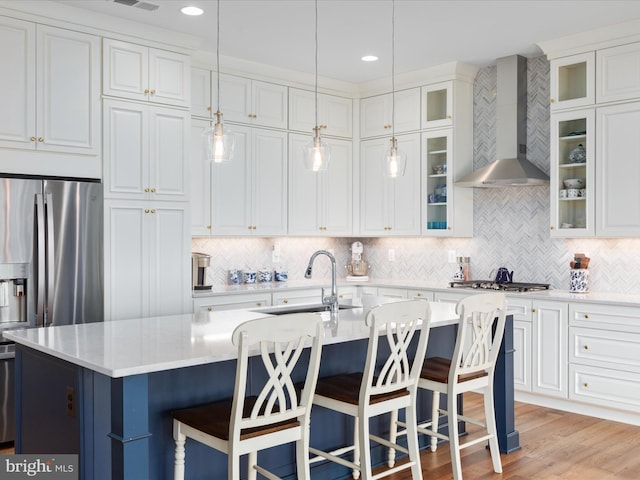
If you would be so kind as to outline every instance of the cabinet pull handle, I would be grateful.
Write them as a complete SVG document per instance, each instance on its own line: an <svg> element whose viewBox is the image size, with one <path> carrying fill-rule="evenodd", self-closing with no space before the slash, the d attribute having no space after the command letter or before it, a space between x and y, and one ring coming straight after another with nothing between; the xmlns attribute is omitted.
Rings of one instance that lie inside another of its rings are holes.
<svg viewBox="0 0 640 480"><path fill-rule="evenodd" d="M36 137L34 136L33 136L29 139L33 142L37 141L36 140Z"/></svg>
<svg viewBox="0 0 640 480"><path fill-rule="evenodd" d="M207 309L209 311L213 311L213 309L210 305Z"/></svg>

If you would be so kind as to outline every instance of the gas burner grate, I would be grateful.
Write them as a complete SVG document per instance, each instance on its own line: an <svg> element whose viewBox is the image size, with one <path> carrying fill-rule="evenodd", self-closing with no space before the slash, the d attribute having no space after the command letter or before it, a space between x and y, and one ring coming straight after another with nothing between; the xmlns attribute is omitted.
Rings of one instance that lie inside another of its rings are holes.
<svg viewBox="0 0 640 480"><path fill-rule="evenodd" d="M472 280L468 281L453 281L448 285L453 288L481 289L490 290L523 292L532 291L547 290L551 287L549 284L529 283L519 283L515 282L503 283L499 283L489 280Z"/></svg>

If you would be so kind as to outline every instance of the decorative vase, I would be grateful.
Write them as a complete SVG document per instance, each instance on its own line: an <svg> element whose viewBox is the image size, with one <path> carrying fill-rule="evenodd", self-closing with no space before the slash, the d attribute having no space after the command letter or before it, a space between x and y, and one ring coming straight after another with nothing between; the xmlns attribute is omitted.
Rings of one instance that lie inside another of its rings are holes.
<svg viewBox="0 0 640 480"><path fill-rule="evenodd" d="M583 145L580 144L569 152L569 159L571 163L586 163L586 151Z"/></svg>

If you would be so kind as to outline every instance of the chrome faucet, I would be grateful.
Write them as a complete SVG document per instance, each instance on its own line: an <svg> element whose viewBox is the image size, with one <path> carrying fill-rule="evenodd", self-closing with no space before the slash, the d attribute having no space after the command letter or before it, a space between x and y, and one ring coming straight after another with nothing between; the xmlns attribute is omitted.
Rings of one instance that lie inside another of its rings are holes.
<svg viewBox="0 0 640 480"><path fill-rule="evenodd" d="M337 318L339 307L338 300L336 276L336 261L333 254L326 250L319 250L314 252L310 258L304 277L310 279L312 275L312 270L314 261L317 256L322 254L327 256L331 263L332 274L331 281L331 293L329 296L325 296L325 289L322 287L322 304L330 307L331 316L332 320L336 320Z"/></svg>

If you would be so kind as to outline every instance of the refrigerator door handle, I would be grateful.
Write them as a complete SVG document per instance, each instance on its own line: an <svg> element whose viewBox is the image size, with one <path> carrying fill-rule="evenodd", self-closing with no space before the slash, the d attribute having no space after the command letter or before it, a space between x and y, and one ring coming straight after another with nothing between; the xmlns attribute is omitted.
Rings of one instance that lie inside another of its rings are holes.
<svg viewBox="0 0 640 480"><path fill-rule="evenodd" d="M54 221L53 218L53 202L51 193L46 193L45 200L46 236L46 299L46 307L44 322L44 326L49 326L53 319L49 317L53 310L53 301L55 292L54 285L55 264L54 266L55 252Z"/></svg>
<svg viewBox="0 0 640 480"><path fill-rule="evenodd" d="M35 298L36 296L36 326L43 326L45 321L45 229L45 222L44 201L43 194L36 194L35 203L35 230L36 236L35 243L36 255L34 255L36 263L34 270L36 277L35 283L36 287Z"/></svg>

